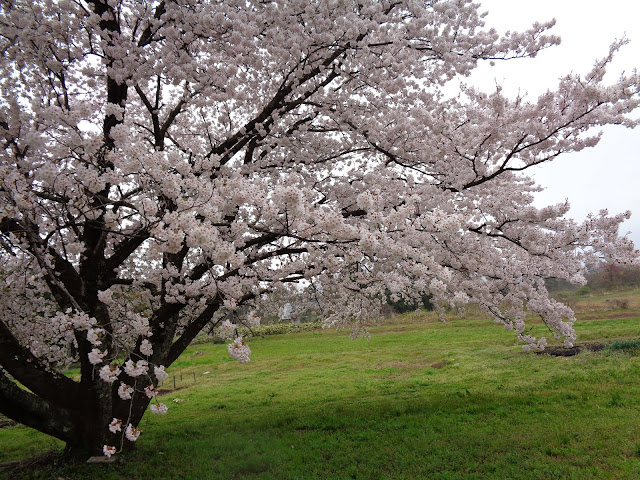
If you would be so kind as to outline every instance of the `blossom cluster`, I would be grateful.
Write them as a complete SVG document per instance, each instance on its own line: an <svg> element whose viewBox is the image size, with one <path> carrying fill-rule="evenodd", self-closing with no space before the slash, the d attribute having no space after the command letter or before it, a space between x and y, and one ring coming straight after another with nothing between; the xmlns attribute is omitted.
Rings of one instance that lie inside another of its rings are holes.
<svg viewBox="0 0 640 480"><path fill-rule="evenodd" d="M238 325L233 324L230 320L226 319L216 328L217 334L222 338L229 339L233 338Z"/></svg>
<svg viewBox="0 0 640 480"><path fill-rule="evenodd" d="M231 357L237 359L239 363L243 364L250 361L251 350L250 349L241 336L236 338L232 343L228 345L228 351Z"/></svg>

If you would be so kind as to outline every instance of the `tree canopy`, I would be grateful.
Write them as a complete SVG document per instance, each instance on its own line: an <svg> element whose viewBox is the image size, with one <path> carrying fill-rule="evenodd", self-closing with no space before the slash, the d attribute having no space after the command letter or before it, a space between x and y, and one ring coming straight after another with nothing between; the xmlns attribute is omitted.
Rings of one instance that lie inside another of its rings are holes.
<svg viewBox="0 0 640 480"><path fill-rule="evenodd" d="M473 302L517 334L527 348L543 348L547 339L528 336L523 322L527 311L542 317L554 335L574 341L572 310L549 298L543 281L550 276L583 283L583 268L597 258L632 262L637 255L628 239L618 237L618 226L628 215L596 214L580 224L564 217L568 203L538 209L531 204L538 187L526 173L530 167L598 143L597 127L610 124L637 125L629 115L639 103L639 78L635 72L605 85L604 72L621 41L585 75L570 74L559 80L557 88L534 99L505 97L499 88L486 93L460 82L481 62L533 56L560 41L548 32L554 22L533 25L529 31L501 35L485 26L479 5L467 1L354 0L10 0L0 6L0 281L0 412L65 441L71 451L112 454L138 437L136 427L151 401L156 414L167 410L152 399L165 370L205 326L221 324L226 314L287 283L303 282L321 292L328 325L365 318L387 294L429 294L436 309ZM238 337L228 350L241 361L248 361L249 347ZM78 382L58 372L70 361L81 363Z"/></svg>

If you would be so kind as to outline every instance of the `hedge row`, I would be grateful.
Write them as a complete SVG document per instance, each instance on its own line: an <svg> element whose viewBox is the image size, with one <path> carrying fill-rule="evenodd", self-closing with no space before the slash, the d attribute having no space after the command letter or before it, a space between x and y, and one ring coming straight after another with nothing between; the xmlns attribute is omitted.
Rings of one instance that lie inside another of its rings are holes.
<svg viewBox="0 0 640 480"><path fill-rule="evenodd" d="M259 325L250 329L246 327L241 327L237 329L238 334L249 341L252 336L261 336L296 333L311 331L321 329L323 324L320 320L315 322L299 323L277 323L265 325ZM215 335L207 334L201 334L191 343L196 344L212 342L215 343L228 343L229 341Z"/></svg>

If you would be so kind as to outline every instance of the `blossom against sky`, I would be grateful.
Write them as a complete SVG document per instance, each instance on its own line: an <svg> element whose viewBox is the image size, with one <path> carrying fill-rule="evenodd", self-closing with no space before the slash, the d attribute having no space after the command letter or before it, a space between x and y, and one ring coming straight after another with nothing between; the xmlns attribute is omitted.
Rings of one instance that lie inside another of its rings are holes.
<svg viewBox="0 0 640 480"><path fill-rule="evenodd" d="M609 82L615 81L623 71L630 71L640 66L640 3L633 0L610 0L605 4L591 0L547 0L525 1L501 0L480 0L483 10L489 12L485 22L501 32L509 30L523 30L535 22L542 22L555 18L557 23L551 32L562 37L562 44L540 53L537 58L498 63L493 67L481 66L472 78L472 83L480 85L485 89L490 89L497 83L502 84L505 91L513 95L526 93L529 99L534 99L549 88L554 88L558 78L570 72L583 74L590 70L595 59L606 57L610 45L617 39L625 37L630 41L617 54L608 74ZM532 171L538 181L546 189L538 195L538 206L570 200L572 208L568 214L580 221L590 212L596 213L603 208L608 208L610 214L632 210L632 218L623 224L621 233L629 232L636 245L640 245L640 129L632 130L622 127L609 127L604 130L602 139L596 147L559 157L555 162L537 167ZM640 111L634 117L640 117Z"/></svg>

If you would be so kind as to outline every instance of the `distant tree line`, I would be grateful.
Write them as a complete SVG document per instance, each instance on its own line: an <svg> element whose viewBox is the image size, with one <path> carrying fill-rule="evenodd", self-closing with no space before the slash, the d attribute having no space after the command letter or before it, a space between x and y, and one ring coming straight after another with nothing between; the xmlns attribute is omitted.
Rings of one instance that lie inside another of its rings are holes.
<svg viewBox="0 0 640 480"><path fill-rule="evenodd" d="M595 290L605 290L626 287L631 287L640 286L640 266L628 265L618 265L604 262L593 268L589 269L585 275L587 282L587 288ZM549 278L546 282L547 289L551 292L565 290L577 290L580 288L564 280L555 278Z"/></svg>

